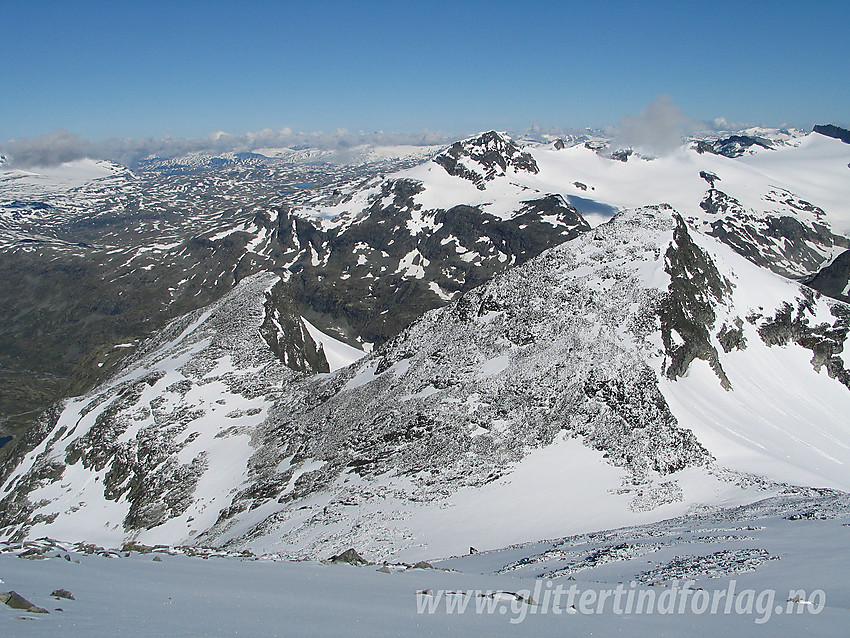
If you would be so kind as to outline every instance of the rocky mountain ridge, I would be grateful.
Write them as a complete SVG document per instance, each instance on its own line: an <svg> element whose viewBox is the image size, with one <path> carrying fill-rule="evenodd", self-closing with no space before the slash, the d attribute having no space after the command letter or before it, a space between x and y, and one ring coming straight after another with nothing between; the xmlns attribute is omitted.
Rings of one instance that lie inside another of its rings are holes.
<svg viewBox="0 0 850 638"><path fill-rule="evenodd" d="M124 375L90 395L58 407L41 422L42 442L7 470L2 489L2 532L6 537L96 535L102 545L127 541L214 545L319 557L346 544L381 555L449 550L438 530L485 494L504 494L534 467L560 472L575 463L588 496L565 493L566 483L540 494L549 513L531 532L517 520L528 515L521 509L503 520L507 536L589 524L568 520L577 498L589 498L587 521L601 508L612 523L655 520L724 498L746 502L791 489L786 483L846 488L845 451L832 449L848 433L841 415L850 405L843 351L848 329L848 307L762 270L691 226L669 206L632 210L503 274L421 318L371 355L331 374L303 375L283 365L259 333L272 280L265 274L246 278L218 305L183 319L152 342ZM775 398L776 412L769 426L748 416L763 402L762 390ZM801 445L797 433L805 422L806 448L788 462L783 450ZM701 397L709 397L726 418L695 409ZM791 380L808 394L780 396ZM461 525L453 542L462 544L470 536ZM787 377L777 378L774 361L780 361ZM724 429L732 418L736 435Z"/></svg>
<svg viewBox="0 0 850 638"><path fill-rule="evenodd" d="M408 160L384 161L372 166L319 166L278 162L271 166L216 166L214 170L122 172L111 166L87 164L85 174L59 167L51 183L20 171L9 172L0 187L16 199L0 204L0 272L10 284L2 301L5 330L0 336L0 359L7 430L14 432L55 399L84 391L113 372L125 354L167 321L219 299L246 275L269 270L289 281L288 290L300 314L353 343L379 343L391 337L421 313L482 282L510 264L521 262L589 227L579 214L558 196L532 197L518 204L515 219L495 219L460 199L444 209L425 209L411 201L410 194L426 186L403 179L382 179L376 171L403 167ZM298 204L327 205L359 194L377 181L381 190L349 222L332 224L292 209Z"/></svg>

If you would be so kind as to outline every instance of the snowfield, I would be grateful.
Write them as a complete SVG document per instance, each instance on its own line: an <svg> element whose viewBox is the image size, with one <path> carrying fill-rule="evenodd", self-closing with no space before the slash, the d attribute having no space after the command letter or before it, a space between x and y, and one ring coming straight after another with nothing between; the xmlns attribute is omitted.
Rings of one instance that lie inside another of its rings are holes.
<svg viewBox="0 0 850 638"><path fill-rule="evenodd" d="M822 496L771 499L749 507L709 512L656 524L505 548L499 551L463 556L415 568L400 563L361 565L296 562L211 551L186 552L167 548L114 552L47 541L0 546L0 591L13 591L49 613L35 613L0 605L0 629L4 636L180 636L429 636L433 635L548 636L578 635L691 636L741 635L795 638L804 633L825 637L844 636L850 615L850 589L847 584L848 555L845 549L850 514L846 497ZM73 596L73 600L49 595L60 588Z"/></svg>

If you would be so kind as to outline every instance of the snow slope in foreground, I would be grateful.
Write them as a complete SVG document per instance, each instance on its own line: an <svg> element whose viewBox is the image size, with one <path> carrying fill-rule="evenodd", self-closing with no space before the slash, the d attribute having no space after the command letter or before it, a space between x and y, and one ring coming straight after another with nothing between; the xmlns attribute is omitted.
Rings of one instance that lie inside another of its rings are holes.
<svg viewBox="0 0 850 638"><path fill-rule="evenodd" d="M434 563L440 569L409 569L393 564L382 574L378 565L356 566L267 560L221 555L204 560L160 550L157 554L94 555L45 541L16 547L0 545L0 591L13 590L50 614L35 614L0 605L0 634L7 636L113 637L117 635L194 637L199 636L473 636L687 636L711 638L724 635L782 638L845 636L850 614L850 587L845 576L850 564L845 548L849 517L846 499L818 496L792 499L773 499L752 507L688 517L658 524L516 547ZM70 591L76 600L52 598L50 593L61 588ZM15 555L28 552L46 556L41 560L21 560ZM624 591L615 608L616 587Z"/></svg>

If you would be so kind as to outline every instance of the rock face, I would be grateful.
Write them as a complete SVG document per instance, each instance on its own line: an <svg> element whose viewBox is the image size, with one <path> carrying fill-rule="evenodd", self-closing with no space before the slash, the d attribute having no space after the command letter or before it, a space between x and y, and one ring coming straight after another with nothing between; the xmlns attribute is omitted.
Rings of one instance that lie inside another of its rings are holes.
<svg viewBox="0 0 850 638"><path fill-rule="evenodd" d="M846 143L850 144L850 130L848 130L831 124L829 125L815 125L813 128L813 132L838 139Z"/></svg>
<svg viewBox="0 0 850 638"><path fill-rule="evenodd" d="M276 356L288 367L299 372L316 372L325 373L331 371L321 344L316 344L295 309L295 305L284 282L278 282L266 295L265 318L260 328L260 332Z"/></svg>
<svg viewBox="0 0 850 638"><path fill-rule="evenodd" d="M836 249L850 245L847 237L834 233L825 219L826 215L822 209L779 188L774 188L762 197L776 208L770 212L757 212L747 208L735 198L712 186L699 205L707 215L702 221L702 230L726 244L738 253L752 262L787 277L800 278L817 271Z"/></svg>
<svg viewBox="0 0 850 638"><path fill-rule="evenodd" d="M714 183L718 178L715 176L706 177L704 172L700 172L700 176L709 181L711 187L707 192L704 198L700 203L700 207L707 213L711 215L722 215L739 214L744 212L744 208L738 200L715 188Z"/></svg>
<svg viewBox="0 0 850 638"><path fill-rule="evenodd" d="M676 214L676 224L672 241L665 254L665 271L670 277L669 293L662 303L660 315L662 339L668 359L664 373L673 380L685 374L695 358L707 360L725 388L731 387L719 361L718 353L711 341L711 331L715 324L714 307L728 300L732 286L730 281L722 276L708 255L694 243L682 218Z"/></svg>
<svg viewBox="0 0 850 638"><path fill-rule="evenodd" d="M313 322L350 340L379 344L391 338L428 310L439 307L512 265L521 264L546 249L573 238L591 228L584 218L560 195L527 189L529 195L498 216L467 200L462 188L456 196L438 194L457 187L445 174L460 182L470 182L481 192L498 182L509 182L515 175L534 176L540 171L532 155L507 136L493 131L454 144L426 164L445 175L436 177L426 172L388 177L357 192L331 210L340 217L321 223L285 209L276 210L276 219L261 220L275 240L267 253L276 265L281 263L300 312Z"/></svg>
<svg viewBox="0 0 850 638"><path fill-rule="evenodd" d="M594 458L590 475L616 470L621 482L615 491L588 480L583 488L603 498L622 498L623 515L652 512L661 505L689 502L679 474L712 472L734 483L744 480L741 473L717 468L716 452L698 437L713 421L693 421L696 411L682 408L696 377L698 394L712 395L719 404L763 400L747 389L751 375L773 362L772 350L801 349L810 353L783 368L816 394L847 380L841 357L847 334L847 306L825 300L744 261L695 229L667 205L629 211L498 276L445 307L432 310L362 361L330 374L307 374L288 368L272 350L274 343L293 344L260 336L277 279L267 273L246 278L221 302L186 317L152 340L121 375L89 395L61 405L43 419L34 448L6 470L0 492L0 534L7 538L62 536L94 516L117 547L126 542L214 545L319 557L352 545L383 556L418 542L404 522L418 511L436 512L456 493L489 489L522 467L531 454L577 444ZM574 463L568 452L558 465ZM840 408L844 394L831 397Z"/></svg>
<svg viewBox="0 0 850 638"><path fill-rule="evenodd" d="M703 141L698 142L696 146L697 152L702 153L707 152L731 158L739 157L754 147L773 150L774 146L770 140L761 137L745 135L734 135L711 142Z"/></svg>
<svg viewBox="0 0 850 638"><path fill-rule="evenodd" d="M811 364L817 372L824 366L829 376L837 380L850 390L850 371L846 367L842 355L850 326L850 309L845 305L836 305L831 308L833 323L824 323L812 324L811 318L813 314L814 294L808 291L797 301L796 306L786 301L775 313L759 326L758 331L763 341L769 345L785 346L794 343L812 352Z"/></svg>
<svg viewBox="0 0 850 638"><path fill-rule="evenodd" d="M473 206L460 204L447 209L427 209L415 198L426 188L422 183L409 179L386 179L368 205L349 221L323 229L280 210L276 225L277 244L272 255L276 263L289 264L285 273L300 312L323 327L334 328L346 338L379 344L394 336L423 313L484 282L508 266L522 263L544 251L591 228L581 215L559 196L551 195L526 200L507 218L501 218Z"/></svg>
<svg viewBox="0 0 850 638"><path fill-rule="evenodd" d="M813 275L803 280L807 285L825 295L846 302L850 302L850 249L841 253L836 259Z"/></svg>

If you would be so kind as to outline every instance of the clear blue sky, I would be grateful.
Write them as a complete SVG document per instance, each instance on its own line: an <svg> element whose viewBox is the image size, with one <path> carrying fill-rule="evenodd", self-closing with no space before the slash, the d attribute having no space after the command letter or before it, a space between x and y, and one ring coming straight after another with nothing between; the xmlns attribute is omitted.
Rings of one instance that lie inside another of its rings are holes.
<svg viewBox="0 0 850 638"><path fill-rule="evenodd" d="M429 1L417 2L266 2L170 1L55 2L0 0L0 140L36 136L62 127L89 139L121 137L203 136L220 129L235 134L266 128L329 131L339 127L368 131L522 129L532 125L570 127L614 125L625 113L637 113L658 94L666 94L691 117L707 121L719 115L735 122L808 125L819 122L850 123L850 2L499 2Z"/></svg>

